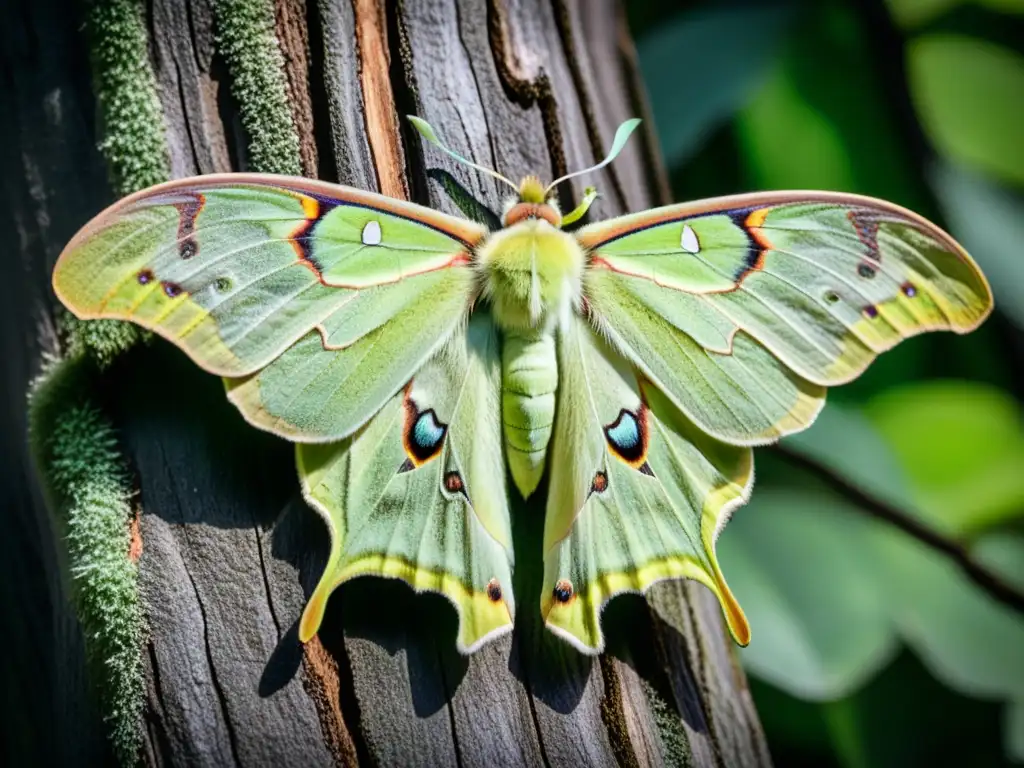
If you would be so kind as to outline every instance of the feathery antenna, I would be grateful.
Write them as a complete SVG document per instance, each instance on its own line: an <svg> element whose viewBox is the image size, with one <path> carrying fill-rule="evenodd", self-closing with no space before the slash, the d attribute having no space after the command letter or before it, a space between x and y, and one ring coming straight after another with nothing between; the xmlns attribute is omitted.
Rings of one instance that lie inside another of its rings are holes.
<svg viewBox="0 0 1024 768"><path fill-rule="evenodd" d="M641 122L639 118L633 118L622 123L617 129L613 141L612 146L604 160L596 165L568 174L553 181L545 190L545 195L562 182L575 177L601 169L613 161L621 151L632 133Z"/></svg>
<svg viewBox="0 0 1024 768"><path fill-rule="evenodd" d="M457 161L489 175L507 184L518 192L518 188L512 181L493 170L472 162L451 150L440 141L431 125L422 119L415 116L407 115L407 118L426 140Z"/></svg>

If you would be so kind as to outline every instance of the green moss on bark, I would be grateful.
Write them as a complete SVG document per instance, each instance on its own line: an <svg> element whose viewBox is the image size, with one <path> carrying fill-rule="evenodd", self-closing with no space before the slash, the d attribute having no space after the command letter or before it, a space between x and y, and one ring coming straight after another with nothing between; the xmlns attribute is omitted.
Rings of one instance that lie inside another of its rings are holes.
<svg viewBox="0 0 1024 768"><path fill-rule="evenodd" d="M55 486L66 500L67 541L78 614L87 638L87 648L101 686L105 716L111 729L110 737L121 764L133 764L140 744L143 682L142 661L143 620L138 597L138 568L128 556L131 544L129 524L131 520L130 487L111 425L94 406L84 404L71 407L64 413L52 436L52 472Z"/></svg>
<svg viewBox="0 0 1024 768"><path fill-rule="evenodd" d="M297 175L301 174L299 138L290 112L283 57L274 29L274 10L270 0L214 0L218 47L225 59L232 79L232 92L238 104L243 126L248 136L249 161L253 169L263 172Z"/></svg>
<svg viewBox="0 0 1024 768"><path fill-rule="evenodd" d="M679 714L647 680L641 679L642 684L659 737L661 741L666 765L676 768L689 768L693 765L692 752L687 733Z"/></svg>
<svg viewBox="0 0 1024 768"><path fill-rule="evenodd" d="M88 397L95 385L95 372L108 366L120 354L151 334L132 324L110 320L82 322L65 312L59 319L66 355L50 360L30 391L30 437L35 458L52 508L56 511L67 548L73 600L83 631L91 678L98 692L112 747L121 765L135 765L141 743L144 684L142 657L145 625L138 587L138 567L130 555L131 485L110 424ZM100 123L99 149L105 158L114 191L122 196L169 179L169 154L162 111L150 59L142 0L97 0L88 8L87 31Z"/></svg>
<svg viewBox="0 0 1024 768"><path fill-rule="evenodd" d="M122 765L135 764L141 740L144 681L141 651L146 627L139 599L137 565L129 556L131 545L131 485L110 423L83 393L90 391L90 364L88 358L78 355L49 361L42 375L35 381L29 395L30 439L41 478L68 552L72 597L83 632L90 674L98 692L113 749Z"/></svg>
<svg viewBox="0 0 1024 768"><path fill-rule="evenodd" d="M119 195L126 195L170 178L169 150L155 76L150 60L142 0L96 0L88 10L87 29L91 54L93 80L101 123L99 148L106 161L112 185ZM98 320L88 323L68 324L73 337L102 368L108 365L116 355L152 335L134 325L113 320Z"/></svg>
<svg viewBox="0 0 1024 768"><path fill-rule="evenodd" d="M167 180L170 174L169 157L162 111L154 73L150 62L143 7L140 0L97 0L89 11L88 22L94 85L98 102L102 137L99 147L107 163L115 191L124 195Z"/></svg>
<svg viewBox="0 0 1024 768"><path fill-rule="evenodd" d="M100 370L107 368L117 357L141 341L149 341L153 335L132 323L113 320L99 320L81 321L66 311L62 313L61 324L70 356L85 356L91 359Z"/></svg>

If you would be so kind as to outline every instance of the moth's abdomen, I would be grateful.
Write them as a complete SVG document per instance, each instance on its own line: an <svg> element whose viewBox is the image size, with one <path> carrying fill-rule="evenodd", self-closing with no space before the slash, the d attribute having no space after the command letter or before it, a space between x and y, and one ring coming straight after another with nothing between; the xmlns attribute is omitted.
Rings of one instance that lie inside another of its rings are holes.
<svg viewBox="0 0 1024 768"><path fill-rule="evenodd" d="M508 461L514 481L525 499L536 489L544 473L547 448L552 432L555 410L555 395L558 379L554 336L546 332L506 330L502 354L502 403L503 425Z"/></svg>

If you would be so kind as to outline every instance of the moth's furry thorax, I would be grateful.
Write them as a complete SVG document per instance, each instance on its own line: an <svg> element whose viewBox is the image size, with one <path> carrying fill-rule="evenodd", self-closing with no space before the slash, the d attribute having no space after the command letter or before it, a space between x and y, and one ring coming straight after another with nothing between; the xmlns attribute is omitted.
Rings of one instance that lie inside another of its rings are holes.
<svg viewBox="0 0 1024 768"><path fill-rule="evenodd" d="M491 300L497 322L505 329L552 328L568 310L579 302L585 257L574 237L560 230L545 217L526 217L491 235L477 251L477 261L484 287L484 293Z"/></svg>

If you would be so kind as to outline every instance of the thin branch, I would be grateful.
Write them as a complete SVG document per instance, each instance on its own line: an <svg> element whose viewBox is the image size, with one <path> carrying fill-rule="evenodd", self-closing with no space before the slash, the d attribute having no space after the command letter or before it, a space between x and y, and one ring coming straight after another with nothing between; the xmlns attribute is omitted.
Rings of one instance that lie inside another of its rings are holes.
<svg viewBox="0 0 1024 768"><path fill-rule="evenodd" d="M924 544L948 557L961 568L965 575L992 598L1019 612L1024 613L1024 592L976 560L963 545L927 526L905 512L872 495L838 475L823 464L783 446L778 445L773 448L790 463L812 473L841 495L854 502L863 511L894 526Z"/></svg>

